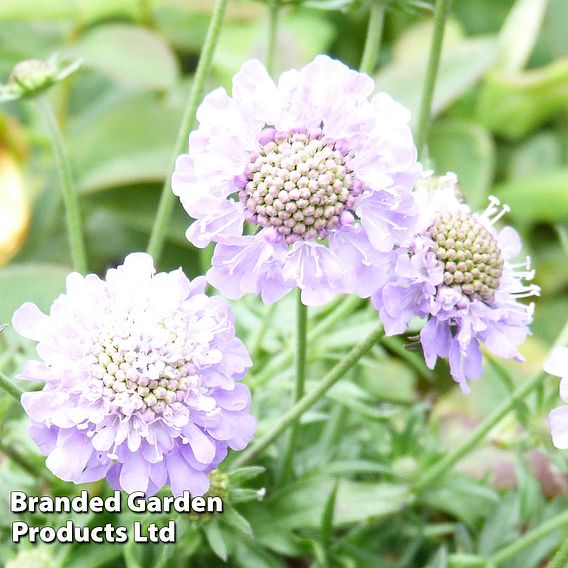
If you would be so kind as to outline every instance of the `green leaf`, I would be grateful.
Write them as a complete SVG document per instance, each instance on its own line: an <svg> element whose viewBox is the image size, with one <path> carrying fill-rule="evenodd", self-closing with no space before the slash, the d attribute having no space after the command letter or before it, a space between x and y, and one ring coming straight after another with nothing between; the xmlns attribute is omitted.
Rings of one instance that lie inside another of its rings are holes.
<svg viewBox="0 0 568 568"><path fill-rule="evenodd" d="M122 17L133 17L138 16L141 2L137 0L122 0L118 2L114 0L101 0L86 2L71 2L67 0L3 0L0 4L0 20L13 21L38 21L53 20L57 21L64 20L86 23L103 18Z"/></svg>
<svg viewBox="0 0 568 568"><path fill-rule="evenodd" d="M555 169L562 166L562 142L560 136L550 131L539 132L532 136L523 144L516 148L511 158L508 170L508 176L512 178L522 178L533 175L538 174L543 171Z"/></svg>
<svg viewBox="0 0 568 568"><path fill-rule="evenodd" d="M227 545L224 538L218 522L215 519L203 526L208 541L214 553L221 559L226 562L228 557Z"/></svg>
<svg viewBox="0 0 568 568"><path fill-rule="evenodd" d="M502 500L494 510L481 531L479 538L479 553L485 556L488 556L497 551L505 545L515 540L519 536L517 527L520 523L519 513L520 511L518 495L509 492Z"/></svg>
<svg viewBox="0 0 568 568"><path fill-rule="evenodd" d="M249 539L236 539L235 546L235 560L238 565L243 568L253 567L256 568L285 568L285 564L266 551L262 545L255 540Z"/></svg>
<svg viewBox="0 0 568 568"><path fill-rule="evenodd" d="M511 206L511 216L520 221L535 222L556 222L568 219L568 168L563 168L506 182L494 188L494 193L505 203Z"/></svg>
<svg viewBox="0 0 568 568"><path fill-rule="evenodd" d="M156 97L148 93L131 98L100 115L94 116L76 126L69 137L69 148L78 176L79 189L84 192L93 192L121 185L129 185L156 181L162 182L167 172L171 157L174 142L182 112L180 108L165 101L158 101Z"/></svg>
<svg viewBox="0 0 568 568"><path fill-rule="evenodd" d="M141 89L150 89L163 90L172 88L177 82L179 77L179 70L176 58L167 44L161 37L144 28L125 24L112 23L98 26L90 31L72 48L71 52L84 60L85 65L97 70L118 83Z"/></svg>
<svg viewBox="0 0 568 568"><path fill-rule="evenodd" d="M496 493L491 489L474 480L461 476L455 475L447 479L440 487L433 489L423 496L424 502L430 507L450 514L472 528L478 521L483 518L491 508L498 500Z"/></svg>
<svg viewBox="0 0 568 568"><path fill-rule="evenodd" d="M229 473L231 485L239 485L264 473L265 468L261 466L246 466Z"/></svg>
<svg viewBox="0 0 568 568"><path fill-rule="evenodd" d="M319 53L325 52L333 39L333 25L320 14L297 10L283 13L279 21L276 51L276 66L278 70L300 67L312 59ZM226 23L215 52L214 67L217 78L226 88L230 87L234 75L240 68L244 61L253 57L260 58L266 48L266 21L259 19L251 22L236 21Z"/></svg>
<svg viewBox="0 0 568 568"><path fill-rule="evenodd" d="M334 524L339 527L366 520L390 515L399 511L413 500L405 487L393 484L360 482L342 480L339 486L336 499ZM274 517L278 519L278 523L291 528L320 528L323 511L335 482L333 478L314 477L288 486L264 503L271 509ZM306 503L310 503L310 507L306 507Z"/></svg>
<svg viewBox="0 0 568 568"><path fill-rule="evenodd" d="M484 83L479 96L476 118L492 132L513 140L523 137L551 118L568 104L568 58L564 58L538 69L516 74L491 74Z"/></svg>
<svg viewBox="0 0 568 568"><path fill-rule="evenodd" d="M485 559L478 556L471 555L465 554L455 554L450 557L448 566L451 568L494 568L489 565Z"/></svg>
<svg viewBox="0 0 568 568"><path fill-rule="evenodd" d="M320 535L320 540L322 546L325 552L329 546L333 532L334 522L334 515L339 481L336 479L322 513Z"/></svg>
<svg viewBox="0 0 568 568"><path fill-rule="evenodd" d="M483 37L479 38L466 39L448 49L444 49L441 59L432 108L433 117L439 114L476 84L494 62L496 54L497 44L496 39L492 37ZM376 76L376 82L377 90L386 92L410 109L412 116L412 125L415 126L420 103L421 89L425 79L426 69L424 62L424 54L412 59L393 63Z"/></svg>
<svg viewBox="0 0 568 568"><path fill-rule="evenodd" d="M25 302L34 302L42 311L47 312L53 301L65 288L65 280L70 270L64 267L44 264L15 264L0 271L0 311L0 323L6 323L10 321L15 310Z"/></svg>
<svg viewBox="0 0 568 568"><path fill-rule="evenodd" d="M233 528L249 536L252 536L253 532L252 528L248 520L243 517L234 507L227 507L222 517L224 522Z"/></svg>
<svg viewBox="0 0 568 568"><path fill-rule="evenodd" d="M538 38L549 0L517 0L510 12L499 34L498 47L498 55L494 70L506 72L513 72L520 71L525 66Z"/></svg>
<svg viewBox="0 0 568 568"><path fill-rule="evenodd" d="M475 210L484 207L493 179L496 159L493 139L487 130L474 122L459 120L447 120L436 123L429 132L428 147L430 157L435 163L435 171L440 173L452 171L458 174L460 186L470 206Z"/></svg>

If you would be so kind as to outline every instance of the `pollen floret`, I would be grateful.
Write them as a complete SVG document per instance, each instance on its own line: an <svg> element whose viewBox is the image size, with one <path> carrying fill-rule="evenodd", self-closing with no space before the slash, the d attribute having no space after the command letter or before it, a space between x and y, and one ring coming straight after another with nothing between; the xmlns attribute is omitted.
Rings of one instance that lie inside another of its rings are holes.
<svg viewBox="0 0 568 568"><path fill-rule="evenodd" d="M465 393L470 389L466 381L477 379L483 373L480 344L484 343L493 354L505 358L524 360L517 347L528 335L534 306L521 303L519 299L539 294L539 287L524 283L534 277L529 258L519 264L510 261L520 253L521 245L518 234L509 226L497 231L494 226L508 210L508 206L501 206L498 199L491 197L489 207L481 214L473 213L458 194L457 177L451 173L437 179L428 173L417 186L415 194L419 211L418 232L404 247L400 247L393 255L390 281L372 296L373 303L380 313L388 335L404 333L414 315L427 320L419 336L428 366L432 369L438 357L448 358L452 375Z"/></svg>
<svg viewBox="0 0 568 568"><path fill-rule="evenodd" d="M74 272L67 279L67 292L56 300L48 317L31 304L25 304L14 314L13 325L23 336L39 341L38 350L43 362L31 361L26 364L21 378L47 383L42 391L24 393L22 403L31 420L30 434L47 457L46 466L63 480L81 483L106 477L115 488L152 494L167 484L177 496L187 489L194 495L203 494L209 487L207 474L218 466L229 448L243 449L253 435L255 424L249 413L250 393L240 382L250 364L247 351L234 334L233 316L226 302L220 298L209 298L204 294L205 280L201 278L190 282L181 271L155 274L150 255L138 253L128 256L121 267L109 270L104 281L91 274L84 278Z"/></svg>
<svg viewBox="0 0 568 568"><path fill-rule="evenodd" d="M295 287L301 288L303 304L322 305L340 292L368 297L385 277L388 253L410 235L416 219L412 188L421 171L408 122L411 114L383 92L370 98L375 86L370 77L326 56L320 56L302 69L285 72L275 83L257 60L245 63L233 80L232 98L221 88L206 96L198 112L199 128L190 135L189 153L178 157L171 187L193 220L185 236L196 246L204 247L213 241L216 245L207 280L227 297L236 299L247 293L259 294L265 303L273 303Z"/></svg>
<svg viewBox="0 0 568 568"><path fill-rule="evenodd" d="M346 152L347 143L324 138L322 129L315 129L309 132L305 129L295 129L290 132L268 131L268 140L258 152L253 153L242 180L243 186L239 193L239 199L245 206L245 217L248 222L263 228L271 226L289 243L317 238L325 239L330 231L340 225L342 212L354 209L355 199L362 193L362 183L356 180L348 165L349 156Z"/></svg>
<svg viewBox="0 0 568 568"><path fill-rule="evenodd" d="M445 211L436 213L432 224L425 234L433 240L433 250L437 259L444 265L443 284L447 286L453 286L471 298L478 297L486 301L492 300L499 286L503 268L503 261L496 237L477 219L472 214L461 211Z"/></svg>

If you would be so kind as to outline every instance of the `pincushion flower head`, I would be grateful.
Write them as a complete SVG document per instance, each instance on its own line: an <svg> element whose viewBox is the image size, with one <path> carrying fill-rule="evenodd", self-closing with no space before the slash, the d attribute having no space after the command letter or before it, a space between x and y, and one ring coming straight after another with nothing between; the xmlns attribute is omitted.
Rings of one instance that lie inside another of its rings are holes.
<svg viewBox="0 0 568 568"><path fill-rule="evenodd" d="M561 377L560 388L560 396L567 405L552 410L549 415L548 420L554 446L560 449L568 449L568 347L556 347L545 363L544 370L549 374Z"/></svg>
<svg viewBox="0 0 568 568"><path fill-rule="evenodd" d="M152 494L168 484L176 496L188 489L194 496L205 493L210 485L207 476L225 456L229 447L238 450L244 448L253 435L256 423L249 413L250 395L248 388L239 382L251 363L245 347L235 335L232 311L222 298L205 296L205 279L198 278L190 282L181 270L156 274L151 256L140 252L128 256L122 266L108 271L104 281L92 274L85 277L73 272L67 279L67 291L52 304L49 317L32 304L26 303L16 311L12 323L19 333L38 342L37 351L42 361L28 361L20 378L46 382L42 391L24 393L22 403L31 420L30 434L47 458L46 465L59 478L77 483L93 481L106 476L113 487Z"/></svg>
<svg viewBox="0 0 568 568"><path fill-rule="evenodd" d="M384 93L369 98L375 86L371 78L323 55L302 69L285 72L275 84L259 61L247 61L233 79L232 99L221 87L206 96L197 113L199 128L189 137L189 153L179 157L172 180L173 189L194 221L187 232L188 239L199 248L217 242L207 280L231 299L249 293L260 294L265 303L273 303L294 287L300 287L304 305L325 304L336 292L354 293L364 297L369 296L385 273L385 253L405 237L415 218L411 189L420 171L408 122L410 113Z"/></svg>
<svg viewBox="0 0 568 568"><path fill-rule="evenodd" d="M428 320L419 334L427 365L433 369L438 357L448 357L452 375L464 392L469 392L468 381L478 379L482 373L481 344L485 344L488 350L499 357L524 360L517 348L528 335L534 306L521 303L518 299L539 294L538 287L523 282L533 278L535 272L530 269L530 259L520 263L511 262L521 250L520 238L514 229L506 227L497 232L495 225L509 208L500 208L498 200L491 196L489 207L481 214L475 214L457 195L457 177L451 173L438 179L427 174L417 185L415 196L419 213L417 235L393 253L393 269L388 283L373 294L372 300L384 323L386 334L404 333L414 315Z"/></svg>

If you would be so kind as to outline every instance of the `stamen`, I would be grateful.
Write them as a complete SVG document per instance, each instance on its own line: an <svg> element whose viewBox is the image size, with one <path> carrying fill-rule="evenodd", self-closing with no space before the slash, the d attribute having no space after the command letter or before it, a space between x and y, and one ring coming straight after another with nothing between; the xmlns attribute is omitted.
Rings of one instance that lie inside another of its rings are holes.
<svg viewBox="0 0 568 568"><path fill-rule="evenodd" d="M532 284L530 285L521 287L518 289L510 292L515 298L520 299L535 296L540 296L540 287L536 285Z"/></svg>

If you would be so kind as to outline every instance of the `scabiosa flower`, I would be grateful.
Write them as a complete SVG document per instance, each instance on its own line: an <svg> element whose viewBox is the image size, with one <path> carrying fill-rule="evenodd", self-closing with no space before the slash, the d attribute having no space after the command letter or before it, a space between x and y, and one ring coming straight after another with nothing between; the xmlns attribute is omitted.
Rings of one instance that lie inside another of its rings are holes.
<svg viewBox="0 0 568 568"><path fill-rule="evenodd" d="M480 344L485 344L489 351L500 357L524 360L516 347L530 334L528 326L532 319L533 305L525 306L517 299L539 294L538 286L523 284L534 277L529 258L517 265L509 261L520 253L521 243L518 235L510 226L498 231L493 226L508 210L507 205L499 210L499 201L491 196L489 207L481 214L474 213L457 196L457 177L450 173L438 179L426 175L417 185L415 196L419 213L417 235L393 253L393 265L389 282L373 294L372 303L379 310L387 335L403 333L414 315L428 320L419 335L427 365L433 369L438 357L448 357L452 375L465 393L469 391L467 381L477 379L482 373Z"/></svg>
<svg viewBox="0 0 568 568"><path fill-rule="evenodd" d="M544 369L549 374L561 377L560 388L560 396L564 402L568 403L568 347L557 347L545 362ZM551 410L548 420L554 446L560 449L568 449L568 405Z"/></svg>
<svg viewBox="0 0 568 568"><path fill-rule="evenodd" d="M239 382L252 362L242 342L235 337L233 315L227 303L220 297L210 298L204 294L205 279L198 278L190 282L181 270L156 274L151 256L141 253L128 255L122 266L108 271L104 281L92 274L85 277L73 272L67 279L67 291L53 303L48 317L30 302L16 310L12 323L19 333L38 342L37 351L42 360L26 362L21 378L46 382L42 391L24 393L22 403L31 420L30 434L47 458L46 466L61 479L78 483L93 481L106 476L114 488L153 494L167 484L177 496L187 489L194 495L202 495L209 487L208 475L226 455L228 447L239 450L244 448L253 435L256 421L249 415L250 395L248 388Z"/></svg>
<svg viewBox="0 0 568 568"><path fill-rule="evenodd" d="M171 185L194 221L186 236L198 248L217 242L207 279L229 298L238 298L247 293L260 294L264 302L273 303L297 285L302 291L302 301L308 305L324 304L337 292L354 293L367 298L384 275L385 256L406 234L415 217L411 189L420 171L408 122L410 113L383 92L368 100L375 86L371 78L325 56L320 56L301 70L286 71L275 85L259 61L247 61L233 80L232 99L221 87L208 95L196 113L200 126L189 138L189 154L179 156Z"/></svg>

